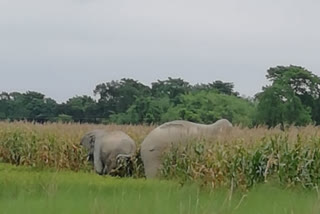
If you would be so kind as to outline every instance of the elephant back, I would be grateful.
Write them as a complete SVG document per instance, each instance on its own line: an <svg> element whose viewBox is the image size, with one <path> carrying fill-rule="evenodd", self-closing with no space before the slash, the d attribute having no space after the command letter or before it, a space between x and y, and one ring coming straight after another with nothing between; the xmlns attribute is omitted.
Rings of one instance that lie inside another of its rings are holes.
<svg viewBox="0 0 320 214"><path fill-rule="evenodd" d="M136 150L136 145L132 138L130 137L125 133L121 131L114 131L110 132L106 132L103 136L102 134L100 140L103 145L103 149L101 149L105 152L112 152L116 153L129 155L130 154L134 154Z"/></svg>
<svg viewBox="0 0 320 214"><path fill-rule="evenodd" d="M195 123L187 121L179 120L168 122L163 124L151 131L144 140L141 145L141 157L144 164L146 176L150 178L155 177L162 163L163 155L166 152L173 146L184 146L196 140L203 139L207 139L215 137L224 130L233 126L228 120L220 120L215 123L210 125L200 124Z"/></svg>

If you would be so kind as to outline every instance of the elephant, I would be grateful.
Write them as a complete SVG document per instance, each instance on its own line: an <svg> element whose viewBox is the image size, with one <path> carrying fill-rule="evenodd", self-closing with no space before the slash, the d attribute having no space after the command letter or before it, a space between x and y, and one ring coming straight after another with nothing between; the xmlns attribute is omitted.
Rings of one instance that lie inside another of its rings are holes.
<svg viewBox="0 0 320 214"><path fill-rule="evenodd" d="M178 120L165 123L159 126L149 133L143 141L141 145L141 158L143 162L145 171L146 178L154 178L157 176L158 172L162 165L162 160L164 155L170 148L172 146L182 145L183 146L187 145L190 141L201 138L207 139L216 137L224 132L230 132L233 126L229 121L225 119L221 119L214 123L209 125L200 124L182 120Z"/></svg>
<svg viewBox="0 0 320 214"><path fill-rule="evenodd" d="M82 146L88 151L88 160L92 162L94 166L94 170L101 175L109 174L117 168L119 158L130 158L134 156L136 152L136 145L132 138L131 139L128 135L121 131L112 131L98 130L94 130L86 133L82 138L80 144Z"/></svg>

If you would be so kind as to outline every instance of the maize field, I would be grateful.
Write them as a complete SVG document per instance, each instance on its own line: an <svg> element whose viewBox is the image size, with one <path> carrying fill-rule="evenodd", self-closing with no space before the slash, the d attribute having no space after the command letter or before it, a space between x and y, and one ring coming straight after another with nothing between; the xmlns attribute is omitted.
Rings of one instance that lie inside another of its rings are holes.
<svg viewBox="0 0 320 214"><path fill-rule="evenodd" d="M214 188L222 187L246 189L260 183L276 181L287 187L297 185L306 188L317 188L320 182L320 129L314 126L300 127L292 126L283 131L277 128L273 129L268 129L264 127L259 127L251 129L238 127L234 127L231 134L210 140L198 140L191 143L186 147L174 148L164 157L162 170L160 172L163 179L177 180L182 184L190 182L194 182ZM59 170L92 171L92 166L87 163L86 152L79 144L81 138L87 131L98 128L109 130L122 130L135 140L138 147L150 131L155 128L154 126L110 125L64 124L60 123L44 124L35 124L23 122L0 122L0 162L18 165L31 166L35 168L53 168ZM143 177L143 169L141 161L135 161L133 177Z"/></svg>

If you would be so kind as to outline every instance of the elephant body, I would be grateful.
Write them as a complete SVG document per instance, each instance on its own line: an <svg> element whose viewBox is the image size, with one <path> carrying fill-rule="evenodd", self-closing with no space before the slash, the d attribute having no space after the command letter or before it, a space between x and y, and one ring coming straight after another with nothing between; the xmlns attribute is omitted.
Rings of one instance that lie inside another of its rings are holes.
<svg viewBox="0 0 320 214"><path fill-rule="evenodd" d="M98 130L94 130L85 134L80 143L83 146L88 150L88 156L90 160L91 158L96 172L101 175L108 174L117 167L117 158L121 156L131 157L135 155L136 149L136 144L128 135L121 131L112 131Z"/></svg>
<svg viewBox="0 0 320 214"><path fill-rule="evenodd" d="M220 119L216 123L209 125L199 124L191 122L180 120L168 122L163 124L151 131L149 135L145 138L141 145L141 157L144 165L146 177L149 178L153 178L157 176L158 171L161 167L164 153L168 151L171 146L177 146L179 145L184 146L190 142L190 141L202 138L214 138L221 133L225 131L231 131L232 125L229 121L225 119Z"/></svg>

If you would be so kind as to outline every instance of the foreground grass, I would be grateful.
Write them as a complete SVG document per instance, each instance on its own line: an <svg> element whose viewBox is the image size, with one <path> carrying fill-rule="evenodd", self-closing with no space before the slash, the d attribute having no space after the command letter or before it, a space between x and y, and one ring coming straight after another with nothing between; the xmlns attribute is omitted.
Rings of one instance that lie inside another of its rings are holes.
<svg viewBox="0 0 320 214"><path fill-rule="evenodd" d="M289 190L285 190L267 185L256 187L245 193L236 193L230 194L230 191L218 190L207 191L194 185L186 185L182 187L173 182L153 180L136 179L126 179L103 177L93 174L87 173L64 171L55 172L51 170L39 171L25 167L17 167L6 164L0 164L0 214L9 214L22 213L26 214L47 213L75 213L79 214L84 213L127 213L133 214L138 213L194 213L203 214L207 213L236 214L258 214L269 214L273 213L278 214L292 214L296 213L301 214L313 214L320 212L319 200L316 192L309 191Z"/></svg>

